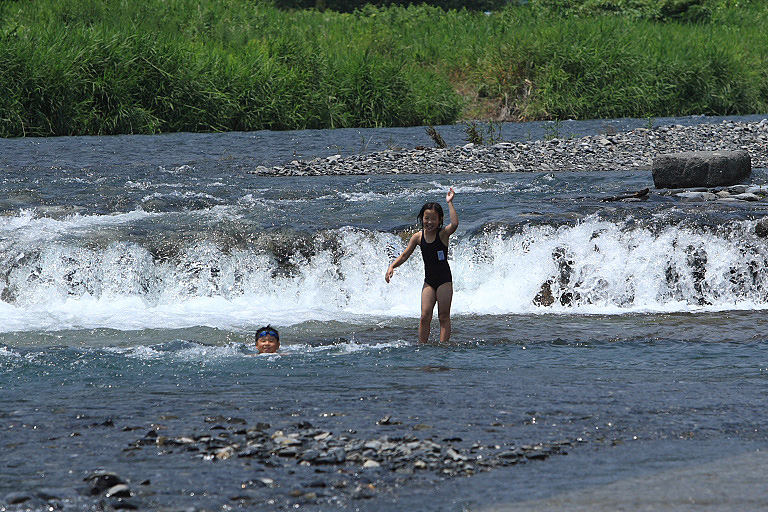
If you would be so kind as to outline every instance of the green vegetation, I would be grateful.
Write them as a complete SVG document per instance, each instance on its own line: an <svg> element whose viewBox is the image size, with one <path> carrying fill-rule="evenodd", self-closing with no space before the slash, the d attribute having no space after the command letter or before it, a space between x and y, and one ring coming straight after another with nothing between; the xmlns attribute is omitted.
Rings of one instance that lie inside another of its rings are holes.
<svg viewBox="0 0 768 512"><path fill-rule="evenodd" d="M603 14L617 14L631 18L637 18L661 21L675 20L699 22L709 20L714 12L723 8L729 0L714 2L709 2L705 0L537 0L534 8L547 13L554 13L565 16L578 16L582 17Z"/></svg>
<svg viewBox="0 0 768 512"><path fill-rule="evenodd" d="M497 10L505 6L508 0L273 0L275 5L284 9L303 9L314 8L320 10L328 9L340 12L353 12L368 5L380 7L387 7L395 5L406 6L410 4L422 4L440 7L446 10L465 8L471 10L486 11Z"/></svg>
<svg viewBox="0 0 768 512"><path fill-rule="evenodd" d="M492 145L502 141L502 126L498 123L492 121L483 126L474 120L464 124L464 131L466 135L466 140L474 144L485 144Z"/></svg>
<svg viewBox="0 0 768 512"><path fill-rule="evenodd" d="M529 5L511 5L491 14L426 6L366 7L351 14L316 10L282 10L258 0L40 0L34 1L0 1L0 136L136 133L432 125L471 120L514 120L768 113L768 9L763 2L726 0L533 0Z"/></svg>

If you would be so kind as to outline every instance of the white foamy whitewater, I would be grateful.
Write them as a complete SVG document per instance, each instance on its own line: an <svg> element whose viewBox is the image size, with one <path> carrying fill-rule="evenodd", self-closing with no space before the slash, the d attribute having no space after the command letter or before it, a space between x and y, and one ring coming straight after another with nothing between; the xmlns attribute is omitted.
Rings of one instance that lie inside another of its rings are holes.
<svg viewBox="0 0 768 512"><path fill-rule="evenodd" d="M748 206L708 207L658 200L606 206L600 199L610 193L640 188L649 177L639 173L608 176L595 173L503 175L489 177L313 178L312 182L254 177L229 184L221 175L168 182L162 170L137 189L138 179L112 176L111 206L91 210L63 196L58 210L34 204L0 218L0 329L4 332L92 328L135 329L204 326L245 331L266 322L285 327L311 321L333 321L364 325L408 321L418 316L423 267L418 250L387 285L383 275L390 261L402 251L422 203L442 200L449 185L455 187L461 226L451 242L449 257L454 277L453 315L658 313L765 309L768 302L768 247L753 231L760 214Z"/></svg>

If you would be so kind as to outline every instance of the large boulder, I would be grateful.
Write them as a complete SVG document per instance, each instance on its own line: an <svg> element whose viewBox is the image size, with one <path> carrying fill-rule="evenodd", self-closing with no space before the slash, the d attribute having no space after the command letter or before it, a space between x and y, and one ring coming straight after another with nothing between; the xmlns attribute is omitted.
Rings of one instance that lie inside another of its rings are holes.
<svg viewBox="0 0 768 512"><path fill-rule="evenodd" d="M734 151L700 151L663 154L657 156L652 162L652 172L655 188L682 188L727 186L735 184L749 177L751 173L751 160L748 152L744 150Z"/></svg>
<svg viewBox="0 0 768 512"><path fill-rule="evenodd" d="M763 238L768 238L768 217L762 217L757 223L755 227L755 233L758 237Z"/></svg>

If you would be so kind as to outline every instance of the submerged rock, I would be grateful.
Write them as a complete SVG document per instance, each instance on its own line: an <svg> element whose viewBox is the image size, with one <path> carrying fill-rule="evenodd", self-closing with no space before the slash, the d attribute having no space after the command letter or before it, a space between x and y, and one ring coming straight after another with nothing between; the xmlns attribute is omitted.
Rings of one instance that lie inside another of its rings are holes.
<svg viewBox="0 0 768 512"><path fill-rule="evenodd" d="M11 492L5 496L5 502L10 505L15 505L24 503L30 501L35 497L33 495L25 492Z"/></svg>

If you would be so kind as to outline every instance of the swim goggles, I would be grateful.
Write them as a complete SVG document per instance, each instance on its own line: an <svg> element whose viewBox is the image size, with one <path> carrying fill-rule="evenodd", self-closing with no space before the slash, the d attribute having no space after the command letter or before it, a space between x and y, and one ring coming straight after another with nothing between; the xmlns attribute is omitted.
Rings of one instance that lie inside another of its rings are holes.
<svg viewBox="0 0 768 512"><path fill-rule="evenodd" d="M277 332L277 331L270 329L263 329L256 334L256 338L257 340L260 338L267 336L273 336L274 338L279 340L279 336Z"/></svg>

